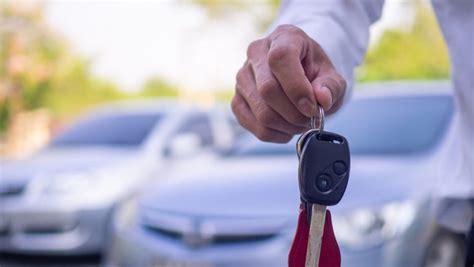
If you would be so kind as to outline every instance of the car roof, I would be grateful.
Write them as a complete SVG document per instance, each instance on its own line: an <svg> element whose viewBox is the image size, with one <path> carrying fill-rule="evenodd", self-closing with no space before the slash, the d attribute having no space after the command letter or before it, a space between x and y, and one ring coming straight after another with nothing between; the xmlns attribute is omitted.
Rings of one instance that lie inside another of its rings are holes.
<svg viewBox="0 0 474 267"><path fill-rule="evenodd" d="M452 85L449 80L428 81L421 80L417 81L387 81L379 82L359 83L354 86L353 95L356 98L387 97L396 96L421 96L444 95L452 95Z"/></svg>
<svg viewBox="0 0 474 267"><path fill-rule="evenodd" d="M129 100L113 102L102 105L92 109L86 113L91 114L107 114L111 113L115 114L126 113L141 113L145 112L158 113L164 112L183 113L193 110L198 109L195 105L175 99L169 99L163 98L155 99L147 99Z"/></svg>
<svg viewBox="0 0 474 267"><path fill-rule="evenodd" d="M422 80L418 81L382 81L363 83L357 83L353 90L353 99L366 98L374 98L398 96L402 96L406 97L415 96L452 95L452 86L449 80L427 81ZM147 98L149 99L122 100L101 105L90 110L87 114L106 114L111 113L118 114L123 113L162 112L184 113L201 109L197 104L188 101L184 101L174 98ZM209 111L214 112L227 108L228 104L219 102Z"/></svg>

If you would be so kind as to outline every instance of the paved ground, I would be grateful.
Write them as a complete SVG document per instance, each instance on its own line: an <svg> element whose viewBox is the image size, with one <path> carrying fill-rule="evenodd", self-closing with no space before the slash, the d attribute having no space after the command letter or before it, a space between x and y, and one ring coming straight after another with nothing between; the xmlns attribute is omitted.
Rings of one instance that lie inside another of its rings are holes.
<svg viewBox="0 0 474 267"><path fill-rule="evenodd" d="M31 256L8 254L0 254L0 267L100 267L100 256L96 256L94 255L90 256L74 257L57 257L35 256Z"/></svg>

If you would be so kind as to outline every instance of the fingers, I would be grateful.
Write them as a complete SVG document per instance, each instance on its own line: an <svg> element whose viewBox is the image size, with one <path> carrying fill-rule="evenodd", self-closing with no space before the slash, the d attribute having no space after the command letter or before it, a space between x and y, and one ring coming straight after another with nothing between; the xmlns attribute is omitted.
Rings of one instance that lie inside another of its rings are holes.
<svg viewBox="0 0 474 267"><path fill-rule="evenodd" d="M262 40L256 42L263 42L261 46L257 46L249 52L254 56L249 59L254 77L256 87L259 94L264 102L288 122L293 125L303 127L307 127L309 122L309 118L303 115L288 98L277 80L271 71L268 62L267 51L268 53L268 43Z"/></svg>
<svg viewBox="0 0 474 267"><path fill-rule="evenodd" d="M305 128L293 125L289 123L279 114L270 107L263 99L258 92L250 66L247 63L238 73L236 89L236 93L243 98L249 107L255 118L254 122L268 128L292 135L302 132Z"/></svg>
<svg viewBox="0 0 474 267"><path fill-rule="evenodd" d="M286 143L290 141L293 135L285 133L262 126L258 124L257 119L253 114L245 100L240 94L236 93L232 100L232 104L231 105L233 113L236 115L237 119L242 126L253 133L258 138L263 141L269 142L282 143Z"/></svg>
<svg viewBox="0 0 474 267"><path fill-rule="evenodd" d="M320 45L295 26L286 25L278 27L275 31L266 38L250 43L247 53L248 60L237 75L236 94L232 101L232 108L240 124L253 133L261 140L281 143L288 142L294 134L300 133L309 127L309 118L315 116L320 117L319 110L317 103L321 105L327 113L331 113L338 109L342 102L346 87L345 81L337 72Z"/></svg>
<svg viewBox="0 0 474 267"><path fill-rule="evenodd" d="M303 37L299 37L298 35L303 34L301 30L296 30L291 34L278 34L278 29L277 32L272 39L268 55L268 63L272 73L279 82L288 98L301 113L308 117L314 116L316 109L316 104L311 84L306 75L301 62L304 57L305 52L304 49L305 46Z"/></svg>
<svg viewBox="0 0 474 267"><path fill-rule="evenodd" d="M342 103L346 88L346 83L344 79L340 75L333 71L327 71L327 73L323 72L314 80L313 80L312 84L317 102L322 105L324 110L329 114L337 110Z"/></svg>

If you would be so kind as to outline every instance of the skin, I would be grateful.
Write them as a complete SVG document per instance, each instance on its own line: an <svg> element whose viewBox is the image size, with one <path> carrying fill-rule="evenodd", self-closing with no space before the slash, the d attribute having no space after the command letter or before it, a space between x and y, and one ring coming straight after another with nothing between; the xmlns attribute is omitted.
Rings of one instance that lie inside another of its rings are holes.
<svg viewBox="0 0 474 267"><path fill-rule="evenodd" d="M321 46L300 29L291 25L281 25L265 38L254 41L248 46L247 59L243 66L238 72L236 78L236 91L232 101L232 109L240 124L262 141L278 143L287 143L295 135L307 130L312 116L319 116L318 104L322 106L326 114L330 114L338 110L341 105L346 89L346 82L336 70Z"/></svg>

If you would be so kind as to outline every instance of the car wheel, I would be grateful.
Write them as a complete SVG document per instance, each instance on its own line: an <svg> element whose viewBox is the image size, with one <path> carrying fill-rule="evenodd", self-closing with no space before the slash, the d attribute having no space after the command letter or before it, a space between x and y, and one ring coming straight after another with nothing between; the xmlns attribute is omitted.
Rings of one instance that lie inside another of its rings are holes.
<svg viewBox="0 0 474 267"><path fill-rule="evenodd" d="M430 243L425 254L424 267L445 267L449 266L456 267L464 267L465 247L465 242L463 236L455 234L446 230L440 230L438 233Z"/></svg>

